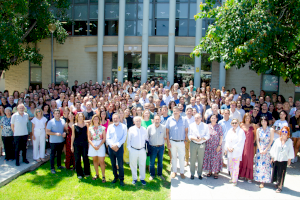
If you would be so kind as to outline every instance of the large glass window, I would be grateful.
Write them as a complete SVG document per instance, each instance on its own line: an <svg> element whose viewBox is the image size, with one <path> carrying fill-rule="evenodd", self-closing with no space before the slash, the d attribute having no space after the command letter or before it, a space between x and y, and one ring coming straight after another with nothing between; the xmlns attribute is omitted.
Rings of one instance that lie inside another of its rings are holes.
<svg viewBox="0 0 300 200"><path fill-rule="evenodd" d="M162 0L157 0L155 4L154 15L155 16L154 21L154 28L152 31L151 35L164 36L168 36L169 28L169 5L168 1Z"/></svg>
<svg viewBox="0 0 300 200"><path fill-rule="evenodd" d="M105 11L104 15L105 19L105 35L118 35L118 28L119 10L119 5L118 1L114 0L116 1L106 1L105 4Z"/></svg>
<svg viewBox="0 0 300 200"><path fill-rule="evenodd" d="M175 25L176 29L175 32L175 36L195 36L195 30L196 23L194 19L194 15L196 14L197 7L196 3L193 2L195 1L187 0L177 0L178 3L176 5L176 21Z"/></svg>
<svg viewBox="0 0 300 200"><path fill-rule="evenodd" d="M61 81L64 81L65 84L68 84L68 60L55 60L55 82L56 84L60 84Z"/></svg>
<svg viewBox="0 0 300 200"><path fill-rule="evenodd" d="M30 63L30 85L33 86L34 89L36 85L39 85L41 89L42 85L42 67L39 65L35 64L31 62Z"/></svg>
<svg viewBox="0 0 300 200"><path fill-rule="evenodd" d="M295 86L295 96L294 101L300 101L300 86Z"/></svg>
<svg viewBox="0 0 300 200"><path fill-rule="evenodd" d="M268 96L272 96L273 93L278 93L279 85L279 77L275 75L273 75L271 71L270 72L266 72L268 73L262 75L262 90L264 90Z"/></svg>

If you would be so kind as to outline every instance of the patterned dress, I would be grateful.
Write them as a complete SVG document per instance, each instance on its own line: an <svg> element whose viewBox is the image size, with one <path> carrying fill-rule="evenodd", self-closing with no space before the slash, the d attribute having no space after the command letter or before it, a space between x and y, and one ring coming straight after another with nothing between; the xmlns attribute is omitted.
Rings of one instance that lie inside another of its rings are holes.
<svg viewBox="0 0 300 200"><path fill-rule="evenodd" d="M74 153L72 153L71 148L71 140L72 134L72 130L68 125L68 132L66 138L66 160L65 165L67 169L71 169L70 168L72 165L74 169L75 167L75 160Z"/></svg>
<svg viewBox="0 0 300 200"><path fill-rule="evenodd" d="M213 173L217 173L222 170L222 149L221 147L219 152L216 151L220 141L220 136L223 136L222 128L221 125L217 124L214 126L213 127L210 123L209 125L208 124L209 128L210 139L206 142L206 146L204 155L203 166L203 170L208 170L212 172Z"/></svg>
<svg viewBox="0 0 300 200"><path fill-rule="evenodd" d="M254 180L258 182L267 183L271 183L271 171L272 167L271 164L270 147L267 153L263 155L261 154L260 153L259 148L257 148L256 158L254 176ZM268 126L266 130L264 133L263 128L260 128L258 129L259 133L259 143L262 150L265 150L271 141L270 142L271 136L270 129Z"/></svg>

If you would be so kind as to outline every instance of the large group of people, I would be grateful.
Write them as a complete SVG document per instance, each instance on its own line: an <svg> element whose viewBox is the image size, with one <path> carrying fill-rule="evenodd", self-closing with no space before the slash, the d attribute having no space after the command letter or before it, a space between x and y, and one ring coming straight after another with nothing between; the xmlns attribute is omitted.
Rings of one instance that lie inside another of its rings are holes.
<svg viewBox="0 0 300 200"><path fill-rule="evenodd" d="M171 178L175 178L177 174L177 159L179 160L180 178L185 179L184 168L190 165L191 179L194 179L197 171L197 177L201 180L205 171L205 176L218 179L219 172L226 166L232 178L228 181L236 186L239 179L244 179L249 183L255 181L260 183L259 187L263 188L265 183L275 183L276 192L282 192L287 166L297 161L300 144L300 102L289 97L287 102L284 97L275 93L269 96L262 89L257 96L252 89L248 95L244 86L239 94L234 87L230 90L212 88L204 82L197 89L193 84L193 80L180 86L177 82L171 86L169 81L166 85L158 81L151 81L144 83L137 81L133 83L126 80L122 83L115 79L113 83L95 83L91 81L78 85L78 81L71 87L67 87L62 81L60 85L49 84L47 89L38 86L34 88L30 87L22 92L15 91L10 96L8 91L0 92L1 99L0 112L0 122L3 146L5 151L5 160L10 161L15 160L17 166L20 165L20 151L22 151L22 159L23 163L29 163L26 157L26 149L31 140L33 147L33 159L38 162L45 161L45 157L50 155L51 173L56 174L55 161L58 169L76 169L78 180L91 175L89 157L92 157L96 174L91 179L99 179L99 165L102 173L102 183L106 182L105 175L105 156L109 156L114 176L113 184L120 180L120 185L124 186L124 163L129 164L132 174L132 184L136 184L138 180L137 173L139 167L139 179L142 184L146 185L145 175L148 168L150 175L149 182L157 176L165 180L162 173L164 152L168 150L171 166ZM61 158L63 152L65 154L64 167ZM157 158L157 172L155 168L155 162Z"/></svg>

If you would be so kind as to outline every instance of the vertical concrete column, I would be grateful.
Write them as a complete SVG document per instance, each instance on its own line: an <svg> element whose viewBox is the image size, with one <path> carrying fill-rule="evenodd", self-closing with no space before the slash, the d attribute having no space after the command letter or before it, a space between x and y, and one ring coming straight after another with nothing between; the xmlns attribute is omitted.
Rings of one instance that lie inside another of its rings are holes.
<svg viewBox="0 0 300 200"><path fill-rule="evenodd" d="M141 83L145 83L147 80L148 61L148 33L149 15L149 0L143 0L143 24L142 43L142 57L141 76Z"/></svg>
<svg viewBox="0 0 300 200"><path fill-rule="evenodd" d="M175 48L175 28L176 10L176 2L175 0L171 0L169 4L169 28L168 47L168 81L170 81L171 86L174 82L174 66Z"/></svg>
<svg viewBox="0 0 300 200"><path fill-rule="evenodd" d="M98 25L97 38L98 42L97 49L97 81L98 81L100 85L104 79L103 78L103 49L104 31L104 22L105 24L104 17L104 12L105 0L98 0Z"/></svg>
<svg viewBox="0 0 300 200"><path fill-rule="evenodd" d="M219 89L223 88L221 87L224 86L225 86L226 82L226 77L225 62L223 61L221 61L219 68ZM222 3L222 5L224 5L226 1L227 0L223 0Z"/></svg>
<svg viewBox="0 0 300 200"><path fill-rule="evenodd" d="M200 87L201 77L201 56L199 57L195 57L194 74L194 86L196 87ZM202 37L202 19L198 19L197 21L196 19L196 26L195 41L195 45L196 47L199 43ZM202 2L203 4L203 0L197 0L197 13L201 12L200 11L200 7L199 6Z"/></svg>
<svg viewBox="0 0 300 200"><path fill-rule="evenodd" d="M125 9L126 1L124 0L120 0L119 3L119 23L118 28L119 26L118 33L118 71L118 81L123 83L124 71L124 46L125 28Z"/></svg>

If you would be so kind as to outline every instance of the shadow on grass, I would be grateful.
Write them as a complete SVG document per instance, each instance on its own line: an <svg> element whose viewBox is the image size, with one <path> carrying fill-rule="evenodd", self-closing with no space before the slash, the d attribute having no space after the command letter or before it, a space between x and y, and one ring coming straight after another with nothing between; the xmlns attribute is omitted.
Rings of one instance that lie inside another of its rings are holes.
<svg viewBox="0 0 300 200"><path fill-rule="evenodd" d="M52 174L50 170L50 163L49 161L42 165L37 169L28 173L34 176L26 181L44 188L45 189L51 189L56 187L62 181L69 180L73 182L78 180L79 183L88 184L95 186L114 189L117 188L123 191L132 191L132 192L141 190L150 191L159 191L163 188L170 189L171 184L169 179L170 169L170 161L167 154L165 153L163 163L163 174L167 180L164 181L159 178L155 177L153 181L147 181L150 175L148 169L146 171L146 175L145 179L147 183L144 187L139 180L135 186L131 184L132 180L132 176L130 166L124 162L124 179L125 185L124 187L120 186L120 182L118 181L114 184L111 183L114 178L111 163L109 157L105 157L105 162L106 166L105 171L106 183L102 183L102 175L100 166L99 169L99 174L100 178L96 180L92 180L92 178L95 174L95 171L92 158L89 158L91 173L91 177L85 177L81 180L77 179L76 171L64 169L60 170L56 170L57 174ZM65 158L62 155L62 166ZM139 169L138 174L139 176Z"/></svg>

